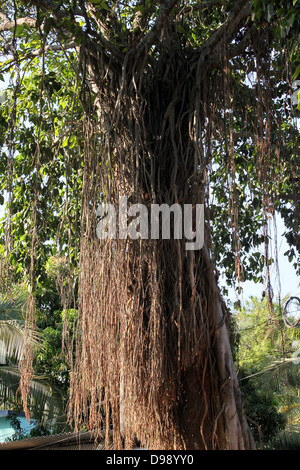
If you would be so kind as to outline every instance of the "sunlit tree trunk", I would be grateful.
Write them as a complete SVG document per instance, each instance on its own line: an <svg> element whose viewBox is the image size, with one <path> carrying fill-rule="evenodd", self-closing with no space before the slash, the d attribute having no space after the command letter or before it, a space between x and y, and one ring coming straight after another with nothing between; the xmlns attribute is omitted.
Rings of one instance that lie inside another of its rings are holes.
<svg viewBox="0 0 300 470"><path fill-rule="evenodd" d="M248 426L234 366L229 338L226 309L215 280L207 249L205 246L203 256L207 265L207 280L211 295L210 306L206 314L215 318L211 323L215 325L209 332L207 340L210 344L208 358L199 356L183 375L183 386L182 390L183 404L180 415L181 428L187 448L194 449L255 449L255 444Z"/></svg>
<svg viewBox="0 0 300 470"><path fill-rule="evenodd" d="M217 284L210 227L209 185L208 173L213 176L214 164L223 165L228 185L225 189L234 250L239 251L239 215L234 130L243 135L243 144L247 144L253 131L251 164L245 166L257 172L257 187L262 190L263 221L275 207L270 195L279 181L273 186L272 177L280 173L279 158L280 137L277 138L276 163L272 156L272 119L276 121L275 134L280 125L278 118L280 103L272 108L273 76L271 60L278 45L277 38L272 51L272 33L291 34L296 11L295 1L290 11L262 8L251 0L238 0L234 2L180 2L173 0L125 2L59 2L48 0L28 0L24 2L4 2L0 28L3 34L4 54L13 54L8 70L40 55L44 64L41 82L40 119L47 90L46 54L74 49L78 59L76 90L71 92L73 104L71 126L65 129L80 147L78 186L83 174L79 272L79 310L74 364L72 348L70 356L71 365L69 413L77 428L83 423L98 434L105 433L107 446L130 448L137 440L143 446L153 449L252 449L254 444L247 422L234 368L228 329L228 313ZM118 235L103 241L97 234L97 205L110 202L117 209L121 196L126 196L129 205L138 203L149 209L155 205L205 206L205 226L204 245L194 250L187 250L185 238L179 239L172 234L168 239L132 238ZM30 272L31 300L27 315L29 323L33 322L35 251L37 236L37 203L43 177L34 187L33 235ZM28 348L22 374L22 400L25 407L32 372L33 348ZM41 49L36 49L36 40L27 43L27 28L34 28L40 33ZM84 109L84 120L72 135L77 103ZM40 154L43 146L37 141L35 173L40 174ZM70 161L64 139L62 147L67 166L65 175L68 185ZM249 73L256 73L257 85L244 90ZM288 62L280 71L279 85L290 66ZM58 140L54 129L52 148L60 144L65 132ZM240 260L237 252L235 267L238 278L241 270ZM243 98L236 107L240 91ZM5 39L8 32L14 33L10 39ZM238 158L243 148L238 143ZM266 249L265 266L269 263ZM243 182L242 188L252 189ZM59 92L53 98L60 100Z"/></svg>
<svg viewBox="0 0 300 470"><path fill-rule="evenodd" d="M90 228L81 248L82 258L80 288L82 318L80 342L80 354L76 368L76 380L71 388L71 402L77 402L79 376L90 400L96 404L95 386L104 393L114 427L114 446L130 448L136 440L143 446L155 449L252 449L254 444L245 416L234 368L227 328L227 311L217 286L211 254L209 224L206 222L204 247L199 250L186 251L186 239L154 240L113 239L100 242ZM203 132L204 121L209 118L209 83L204 76L199 87L189 64L176 51L171 54L163 54L157 67L145 69L142 60L134 57L123 65L122 75L103 78L99 64L94 60L89 61L89 69L96 97L98 121L101 135L102 155L91 156L86 174L86 187L93 187L96 179L106 200L117 207L120 196L126 196L130 204L141 203L150 209L152 204L179 204L182 208L186 204L205 204L205 148L211 137ZM98 365L96 370L82 359L85 357ZM90 201L96 193L87 192L85 201ZM92 305L87 300L93 294ZM101 360L97 355L101 350Z"/></svg>

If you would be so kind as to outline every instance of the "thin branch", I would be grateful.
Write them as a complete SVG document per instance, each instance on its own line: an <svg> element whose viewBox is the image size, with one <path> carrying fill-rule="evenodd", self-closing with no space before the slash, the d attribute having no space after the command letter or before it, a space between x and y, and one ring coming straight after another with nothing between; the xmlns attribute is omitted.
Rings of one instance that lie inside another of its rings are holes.
<svg viewBox="0 0 300 470"><path fill-rule="evenodd" d="M183 15L187 14L188 13L192 13L198 11L202 11L209 8L215 8L215 7L223 5L224 2L221 0L215 0L217 1L213 1L202 3L198 3L194 5L189 5L185 6L180 10L180 14Z"/></svg>
<svg viewBox="0 0 300 470"><path fill-rule="evenodd" d="M6 22L11 21L11 20L7 15L1 8L0 10L0 18L1 18Z"/></svg>
<svg viewBox="0 0 300 470"><path fill-rule="evenodd" d="M235 44L227 50L227 59L230 60L244 52L247 47L251 44L251 36L255 28L253 25L252 27L248 29L244 36L239 43ZM220 63L220 49L216 47L215 53L211 54L207 63L208 68L212 68L219 65Z"/></svg>
<svg viewBox="0 0 300 470"><path fill-rule="evenodd" d="M34 58L42 55L44 51L47 52L56 52L65 51L73 48L78 47L76 43L72 42L70 42L70 43L62 45L55 44L51 45L47 45L43 48L28 52L23 55L19 55L18 58L19 63L26 61L28 61L34 59ZM13 57L12 59L6 62L5 67L1 66L1 72L3 73L7 72L14 66L16 61Z"/></svg>
<svg viewBox="0 0 300 470"><path fill-rule="evenodd" d="M78 47L78 45L74 42L70 42L70 43L58 45L58 44L51 45L47 45L43 48L33 51L26 56L26 58L29 58L41 55L43 52L43 51L47 52L46 51L58 52L67 50L73 48Z"/></svg>

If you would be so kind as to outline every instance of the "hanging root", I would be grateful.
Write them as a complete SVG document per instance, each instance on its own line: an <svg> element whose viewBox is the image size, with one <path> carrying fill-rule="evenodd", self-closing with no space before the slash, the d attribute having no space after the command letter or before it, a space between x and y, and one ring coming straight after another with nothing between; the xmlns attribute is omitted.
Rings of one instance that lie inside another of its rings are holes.
<svg viewBox="0 0 300 470"><path fill-rule="evenodd" d="M150 68L144 76L144 57L129 55L124 62L121 77L104 76L90 57L87 64L97 96L98 149L86 144L82 208L79 291L79 315L76 340L76 356L71 375L69 416L79 430L83 422L98 436L105 436L107 449L113 444L114 448L131 448L134 442L152 449L184 449L246 448L253 446L244 417L232 361L225 317L226 313L217 287L209 249L209 231L205 232L205 249L192 252L186 251L185 240L146 240L116 239L99 240L96 233L97 219L95 214L98 203L107 202L118 205L120 196L127 196L128 204L141 203L150 209L151 204L194 204L205 203L205 182L211 139L210 129L207 133L207 141L203 140L203 116L208 113L210 96L208 83L203 72L200 85L196 86L191 71L195 66L174 51L174 57L162 54L156 70ZM86 127L93 125L87 120Z"/></svg>
<svg viewBox="0 0 300 470"><path fill-rule="evenodd" d="M233 246L236 251L236 274L241 278L238 195L235 183L236 176L233 120L228 118L232 98L229 92L221 97L225 109L215 102L217 94L230 89L228 65L224 59L224 71L212 76L197 55L186 50L184 55L171 36L151 51L140 48L129 52L118 70L103 68L102 56L80 53L96 99L89 101L83 96L87 111L84 126L84 148L80 252L78 324L75 335L76 353L71 365L69 417L78 430L83 423L98 436L105 436L107 448L131 448L135 442L152 449L242 449L255 447L244 414L233 363L227 329L226 311L217 286L211 255L210 231L206 224L204 248L200 250L186 251L186 239L176 240L171 219L170 240L132 239L119 237L103 240L98 239L96 209L100 203L112 203L116 209L121 196L126 196L129 205L139 202L150 210L152 204L185 205L208 204L208 169L211 162L214 138L224 140L230 157L224 169L228 177L230 214L233 232ZM265 196L268 192L270 148L263 146L264 131L270 137L270 121L264 128L262 108L256 126L258 165ZM28 393L28 382L24 373L22 391ZM259 88L258 95L266 100L265 107L269 106L268 98ZM80 91L91 97L90 88L86 86ZM269 200L265 197L263 203L265 213L269 207ZM68 300L71 294L67 291L62 293Z"/></svg>

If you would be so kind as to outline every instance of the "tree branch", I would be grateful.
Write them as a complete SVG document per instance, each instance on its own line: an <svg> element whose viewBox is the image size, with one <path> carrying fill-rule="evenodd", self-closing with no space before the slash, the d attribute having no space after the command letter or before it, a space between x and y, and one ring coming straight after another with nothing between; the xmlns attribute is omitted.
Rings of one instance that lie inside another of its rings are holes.
<svg viewBox="0 0 300 470"><path fill-rule="evenodd" d="M69 16L70 12L63 9L58 9L57 5L56 5L50 0L23 0L24 3L27 3L43 9L52 13L55 18L59 20L63 20L65 18ZM73 11L74 16L83 16L83 14L80 10L76 9L71 10Z"/></svg>
<svg viewBox="0 0 300 470"><path fill-rule="evenodd" d="M60 45L58 44L51 45L47 45L43 48L41 48L31 52L27 55L26 55L25 59L32 58L41 55L45 50L45 52L49 51L56 52L65 51L72 48L78 47L76 43L72 42L69 43Z"/></svg>
<svg viewBox="0 0 300 470"><path fill-rule="evenodd" d="M34 59L34 58L42 55L45 50L45 52L49 51L56 52L65 51L69 49L78 47L76 43L72 42L69 42L71 43L61 45L57 44L50 45L46 45L43 50L43 48L37 49L33 51L28 52L23 55L19 55L18 58L19 63L30 60ZM8 72L11 68L15 65L16 61L13 57L12 59L6 62L5 65L7 66L1 68L1 72L4 73Z"/></svg>
<svg viewBox="0 0 300 470"><path fill-rule="evenodd" d="M137 47L137 48L141 50L144 48L149 50L155 41L158 37L166 21L172 10L175 6L178 0L167 0L165 1L161 1L161 9L154 24L152 28L144 37L140 42Z"/></svg>
<svg viewBox="0 0 300 470"><path fill-rule="evenodd" d="M249 28L240 42L234 45L227 50L227 58L228 60L232 59L236 57L244 52L247 46L251 44L251 36L254 31L255 31L255 27L253 26ZM211 55L210 56L208 61L207 64L209 68L213 68L218 66L219 64L220 66L220 61L221 53L220 48L216 48L215 52Z"/></svg>
<svg viewBox="0 0 300 470"><path fill-rule="evenodd" d="M205 58L211 56L212 53L219 54L219 58L221 55L220 44L222 40L230 41L234 34L240 26L241 22L250 16L252 9L252 0L239 0L236 4L232 11L222 25L215 31L201 48L201 56L203 61ZM217 46L218 50L216 51Z"/></svg>
<svg viewBox="0 0 300 470"><path fill-rule="evenodd" d="M70 17L70 12L66 10L62 9L57 9L57 6L50 0L23 0L25 3L29 3L50 12L55 18L62 22L66 19ZM121 60L123 59L123 55L116 49L112 43L105 38L102 34L95 31L89 31L89 34L101 44L106 50L112 54L116 59ZM85 18L85 13L78 9L74 9L71 13L75 16L79 16ZM60 28L64 25L60 25L59 28Z"/></svg>
<svg viewBox="0 0 300 470"><path fill-rule="evenodd" d="M0 18L1 18L6 22L11 21L10 19L3 10L0 9Z"/></svg>
<svg viewBox="0 0 300 470"><path fill-rule="evenodd" d="M217 66L221 65L223 52L222 47L224 39L229 43L234 35L241 26L242 21L246 19L251 13L252 7L252 0L238 0L224 22L209 38L199 50L199 58L201 63L206 62L209 67ZM154 43L160 38L161 31L170 20L170 15L172 11L176 6L178 0L160 0L160 9L155 21L148 33L146 33L136 45L136 49L138 53L149 50ZM117 62L122 63L125 55L119 51L102 28L101 32L97 31L97 24L93 27L89 27L87 32L82 30L82 34L86 36L85 48L89 51L96 49L102 52L107 52L107 58L114 58ZM51 0L22 0L26 4L33 5L49 12L61 24L56 28L58 32L62 28L67 31L70 37L70 44L73 44L74 39L68 29L64 27L64 21L70 17L70 11L60 8ZM192 5L188 5L184 6L181 12L186 13L207 8L212 8L223 3L216 0ZM227 51L231 58L240 53L246 46L249 42L249 35L245 34L244 38L236 45L234 45ZM35 26L36 22L31 18L21 18L16 21L17 25L26 24L29 26ZM15 24L13 21L5 21L0 27L0 31L7 31L13 28ZM77 8L72 11L72 17L78 16L86 18L86 12Z"/></svg>
<svg viewBox="0 0 300 470"><path fill-rule="evenodd" d="M217 1L213 1L202 3L203 2L193 5L189 5L185 6L180 10L179 14L182 15L189 13L194 13L192 12L200 11L204 10L208 8L216 8L214 7L223 5L223 1L221 0L215 0Z"/></svg>
<svg viewBox="0 0 300 470"><path fill-rule="evenodd" d="M19 25L21 26L25 24L30 27L34 27L36 24L36 20L29 17L24 17L26 18L20 18L15 21L6 21L0 25L0 32L8 31L12 30L15 26L16 24L17 26Z"/></svg>

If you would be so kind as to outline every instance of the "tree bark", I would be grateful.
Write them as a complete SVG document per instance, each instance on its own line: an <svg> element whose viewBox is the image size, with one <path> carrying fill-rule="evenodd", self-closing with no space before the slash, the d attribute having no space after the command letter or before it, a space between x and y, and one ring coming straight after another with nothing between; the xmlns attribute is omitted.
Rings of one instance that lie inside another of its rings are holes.
<svg viewBox="0 0 300 470"><path fill-rule="evenodd" d="M217 285L209 248L209 235L207 230L203 250L186 253L184 243L175 240L155 241L143 240L126 242L126 267L116 264L115 269L124 272L124 283L111 281L110 287L124 299L125 308L119 306L121 328L118 358L115 367L119 375L118 395L123 437L128 446L136 438L145 446L164 449L176 448L197 449L254 449L255 445L245 417L232 357L226 319L226 310ZM188 66L175 52L170 53L172 42L167 44L156 73L144 79L143 60L136 58L123 65L122 77L110 75L111 83L118 84L119 92L109 95L106 83L102 89L100 68L92 58L89 69L98 105L98 117L101 129L106 129L107 151L110 171L101 175L101 184L116 204L120 195L125 195L133 202L168 204L203 203L205 190L205 157L199 140L203 138L201 129L205 118L203 102L206 98L187 72ZM116 259L124 248L117 241L110 256Z"/></svg>
<svg viewBox="0 0 300 470"><path fill-rule="evenodd" d="M135 26L131 32L124 21L104 8L83 2L67 10L50 0L31 0L25 2L51 14L57 23L51 26L61 40L17 59L24 60L48 51L70 48L81 40L79 59L84 74L88 70L90 84L97 98L85 103L90 126L95 126L85 134L85 170L83 216L88 224L81 233L80 311L77 358L71 381L71 403L77 414L88 416L91 427L97 427L102 419L98 404L104 401L107 425L114 423L114 447L122 446L120 431L128 445L135 435L143 444L159 448L220 449L251 449L255 447L245 416L232 357L226 319L226 310L215 279L208 228L204 248L196 253L186 253L183 243L176 240L160 241L110 242L101 247L93 232L94 216L89 214L98 200L103 199L116 203L120 195L126 195L131 201L146 204L204 204L207 191L206 173L211 160L211 147L214 137L220 142L227 139L226 130L221 128L215 137L212 128L220 123L213 115L218 112L227 83L229 60L243 53L252 41L251 36L257 30L246 20L252 14L251 0L238 0L233 4L223 22L197 47L190 48L188 36L179 36L177 19L195 9L210 8L224 3L216 1L183 6L174 0L154 2L158 13L147 16L153 5L135 12ZM31 18L22 18L12 21L1 11L0 32L8 31L23 23L33 28L37 22ZM78 16L84 19L85 28L76 27L76 33L70 31L69 20ZM81 98L91 97L89 86L84 82ZM91 136L98 138L99 154L94 154ZM228 110L225 102L228 97L224 97L224 124ZM95 107L99 122L92 124ZM69 40L65 46L61 46L67 36Z"/></svg>
<svg viewBox="0 0 300 470"><path fill-rule="evenodd" d="M203 254L207 264L208 283L213 291L213 301L209 314L216 317L216 324L211 341L210 357L204 361L200 356L195 361L185 372L182 378L182 393L180 409L180 417L181 431L184 438L186 449L201 450L223 449L234 450L255 449L255 443L252 436L243 407L243 402L240 392L232 355L226 318L226 309L215 279L207 247L203 247ZM214 375L210 374L211 370L214 370Z"/></svg>

